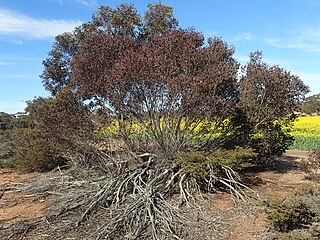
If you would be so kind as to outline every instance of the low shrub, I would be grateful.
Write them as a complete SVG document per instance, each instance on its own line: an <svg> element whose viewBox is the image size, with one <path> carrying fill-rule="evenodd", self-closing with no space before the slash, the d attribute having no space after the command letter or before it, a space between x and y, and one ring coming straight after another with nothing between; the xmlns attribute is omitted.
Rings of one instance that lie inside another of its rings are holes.
<svg viewBox="0 0 320 240"><path fill-rule="evenodd" d="M267 211L268 217L271 222L272 227L274 231L274 236L272 239L319 239L320 233L320 227L319 223L320 219L320 188L316 186L306 185L297 192L294 196L290 196L281 201L277 200L267 201Z"/></svg>
<svg viewBox="0 0 320 240"><path fill-rule="evenodd" d="M179 155L176 162L181 169L188 175L195 179L200 186L206 188L209 177L213 175L217 177L222 177L226 175L226 167L233 171L238 171L250 166L254 163L257 156L253 149L247 149L238 147L232 150L226 150L222 149L210 151L194 151L184 152Z"/></svg>
<svg viewBox="0 0 320 240"><path fill-rule="evenodd" d="M272 235L271 239L274 240L311 240L312 238L311 234L307 232L303 231L294 231L290 232L276 232Z"/></svg>
<svg viewBox="0 0 320 240"><path fill-rule="evenodd" d="M276 231L283 232L287 232L296 229L308 228L310 226L315 215L310 208L303 200L299 199L292 198L288 198L281 202L277 201L272 202L269 206L271 209L268 216L271 221L273 227Z"/></svg>
<svg viewBox="0 0 320 240"><path fill-rule="evenodd" d="M304 163L304 167L308 174L307 179L317 182L320 182L320 149L316 149L312 151L311 151L308 156L308 161Z"/></svg>
<svg viewBox="0 0 320 240"><path fill-rule="evenodd" d="M66 163L65 159L59 154L59 150L49 140L42 137L40 132L36 130L32 129L19 129L15 134L17 146L14 156L14 159L17 165L17 168L23 171L31 172L34 171L49 171L53 169L58 166L65 165Z"/></svg>
<svg viewBox="0 0 320 240"><path fill-rule="evenodd" d="M251 147L259 153L259 157L258 164L263 165L269 165L272 161L275 156L279 156L285 152L294 141L294 137L290 135L290 128L287 128L291 125L287 123L283 123L280 121L276 121L274 122L269 122L264 124L260 124L254 131L251 141Z"/></svg>
<svg viewBox="0 0 320 240"><path fill-rule="evenodd" d="M316 182L320 182L320 149L316 149L310 152L309 152L307 161L304 161L302 165L304 169L308 174L307 179Z"/></svg>
<svg viewBox="0 0 320 240"><path fill-rule="evenodd" d="M320 148L316 149L310 152L309 156L309 160L314 163L318 163L316 164L320 165L320 149L318 149Z"/></svg>
<svg viewBox="0 0 320 240"><path fill-rule="evenodd" d="M2 167L6 169L15 169L16 167L16 163L13 159L9 158L11 159L5 159L1 160L0 167L0 168Z"/></svg>

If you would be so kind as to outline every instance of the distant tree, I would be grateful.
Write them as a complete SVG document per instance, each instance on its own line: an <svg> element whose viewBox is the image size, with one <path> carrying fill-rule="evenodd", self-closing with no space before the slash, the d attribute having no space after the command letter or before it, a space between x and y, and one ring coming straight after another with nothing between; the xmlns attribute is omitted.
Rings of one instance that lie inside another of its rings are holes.
<svg viewBox="0 0 320 240"><path fill-rule="evenodd" d="M0 112L0 131L5 131L13 128L14 127L15 117L12 115L4 112Z"/></svg>
<svg viewBox="0 0 320 240"><path fill-rule="evenodd" d="M269 155L280 154L284 152L292 142L293 138L288 133L291 128L285 128L296 118L293 114L298 108L305 95L309 90L307 86L300 80L300 78L277 66L270 66L263 62L261 52L255 52L250 55L250 60L246 67L245 75L241 78L240 85L240 107L247 117L249 138L251 142L262 154Z"/></svg>
<svg viewBox="0 0 320 240"><path fill-rule="evenodd" d="M14 145L11 139L9 132L14 128L15 120L16 120L14 116L10 114L4 112L0 112L0 169L4 164L5 166L4 161L10 157L12 156L14 149Z"/></svg>
<svg viewBox="0 0 320 240"><path fill-rule="evenodd" d="M316 94L308 97L301 103L300 108L300 112L305 114L312 115L310 114L315 114L320 115L320 94Z"/></svg>

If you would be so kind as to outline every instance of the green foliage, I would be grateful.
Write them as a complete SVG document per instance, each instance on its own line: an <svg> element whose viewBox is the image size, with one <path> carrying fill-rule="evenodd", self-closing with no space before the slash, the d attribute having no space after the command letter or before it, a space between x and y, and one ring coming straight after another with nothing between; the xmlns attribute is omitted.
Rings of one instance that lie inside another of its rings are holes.
<svg viewBox="0 0 320 240"><path fill-rule="evenodd" d="M28 114L28 121L32 123L28 128L17 128L11 131L10 135L16 147L13 157L17 164L17 167L25 171L48 171L58 166L65 165L66 161L62 156L70 151L76 152L81 147L77 146L88 138L91 133L91 123L88 118L88 113L81 103L66 89L58 94L55 98L38 98L28 102L26 110Z"/></svg>
<svg viewBox="0 0 320 240"><path fill-rule="evenodd" d="M14 144L9 133L7 131L0 134L0 159L6 159L11 157L14 151Z"/></svg>
<svg viewBox="0 0 320 240"><path fill-rule="evenodd" d="M163 4L149 4L148 7L148 11L146 11L144 18L144 24L143 28L144 36L146 39L150 39L152 37L157 34L162 34L166 32L166 30L170 29L174 29L178 27L178 22L175 18L173 14L173 9L169 5Z"/></svg>
<svg viewBox="0 0 320 240"><path fill-rule="evenodd" d="M15 163L14 159L10 159L12 158L3 160L2 164L0 161L0 167L1 169L1 164L3 168L8 169L14 169L18 166L16 166L16 161Z"/></svg>
<svg viewBox="0 0 320 240"><path fill-rule="evenodd" d="M292 231L287 233L281 232L277 232L272 235L271 239L274 240L309 240L313 239L310 233L303 231Z"/></svg>
<svg viewBox="0 0 320 240"><path fill-rule="evenodd" d="M270 204L271 210L268 216L275 230L282 232L287 232L295 229L299 229L307 227L310 225L315 215L310 208L306 203L299 199L286 199L286 201L280 202L276 201Z"/></svg>
<svg viewBox="0 0 320 240"><path fill-rule="evenodd" d="M275 122L268 122L260 125L254 130L254 134L252 136L251 142L251 146L259 153L260 157L260 163L266 163L267 159L271 156L278 156L285 152L285 150L289 148L289 146L293 144L294 140L294 137L290 135L290 129L285 126L288 125L281 122L277 121Z"/></svg>
<svg viewBox="0 0 320 240"><path fill-rule="evenodd" d="M14 125L14 121L15 117L13 115L2 112L0 112L0 132L8 130L8 129L12 129Z"/></svg>
<svg viewBox="0 0 320 240"><path fill-rule="evenodd" d="M107 6L100 6L98 11L93 15L92 20L92 27L96 27L101 30L110 35L119 36L129 36L135 38L138 36L137 29L142 26L142 22L141 17L137 12L133 4L120 4L114 9Z"/></svg>
<svg viewBox="0 0 320 240"><path fill-rule="evenodd" d="M12 168L15 167L15 163L13 159L13 156L15 152L16 148L16 144L13 138L13 132L17 129L23 129L35 127L31 120L30 122L30 118L28 115L20 113L18 114L14 114L0 113L0 167L8 168Z"/></svg>
<svg viewBox="0 0 320 240"><path fill-rule="evenodd" d="M317 186L306 185L298 192L294 196L290 196L281 201L277 200L271 200L267 202L267 212L273 228L275 230L274 239L318 239L319 233L319 228L318 223L320 219L320 188ZM301 238L297 237L300 236Z"/></svg>
<svg viewBox="0 0 320 240"><path fill-rule="evenodd" d="M221 166L223 165L229 167L234 170L238 171L243 169L251 165L255 162L257 155L252 149L247 149L238 147L232 150L226 150L222 149L209 151L194 151L184 152L180 154L176 161L179 167L181 167L183 171L195 179L196 179L199 184L206 185L206 178L210 175L210 171L214 171L215 176L222 176L225 174Z"/></svg>

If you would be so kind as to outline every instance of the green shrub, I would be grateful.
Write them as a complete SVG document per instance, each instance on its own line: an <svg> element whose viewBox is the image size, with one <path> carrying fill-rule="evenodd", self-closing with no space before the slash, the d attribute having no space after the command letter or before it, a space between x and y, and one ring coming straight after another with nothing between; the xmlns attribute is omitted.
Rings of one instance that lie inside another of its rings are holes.
<svg viewBox="0 0 320 240"><path fill-rule="evenodd" d="M285 124L281 122L277 121L275 122L271 122L259 125L255 130L251 140L251 145L259 154L259 159L258 164L269 164L270 157L282 155L294 142L294 137L290 135L290 129L288 128L289 124Z"/></svg>
<svg viewBox="0 0 320 240"><path fill-rule="evenodd" d="M274 236L272 239L319 239L320 235L320 188L317 186L305 185L293 196L288 197L281 201L278 200L274 201L267 201L267 211L268 217L271 222L272 226L274 230Z"/></svg>
<svg viewBox="0 0 320 240"><path fill-rule="evenodd" d="M276 231L283 232L287 232L296 229L308 228L312 221L315 215L310 208L306 203L299 199L292 198L288 198L281 202L275 201L270 204L271 209L268 216L271 222L273 227Z"/></svg>
<svg viewBox="0 0 320 240"><path fill-rule="evenodd" d="M13 153L14 155L15 147L14 142L13 142L9 133L12 130L5 130L7 131L0 130L0 168L11 168L14 166L10 163L13 163L12 159Z"/></svg>
<svg viewBox="0 0 320 240"><path fill-rule="evenodd" d="M196 179L200 186L206 186L207 179L210 175L210 171L214 171L214 175L218 177L224 176L225 172L221 166L227 166L233 170L238 171L243 169L251 165L256 160L257 154L251 149L247 149L238 147L232 150L228 150L222 149L205 152L206 151L190 151L181 153L178 157L176 161L179 167L181 167L184 172L192 177L192 178Z"/></svg>
<svg viewBox="0 0 320 240"><path fill-rule="evenodd" d="M1 164L3 168L9 169L13 169L16 168L16 162L12 159L4 159L0 164Z"/></svg>
<svg viewBox="0 0 320 240"><path fill-rule="evenodd" d="M312 238L310 233L303 231L293 231L291 232L276 232L272 235L271 239L274 240L311 240Z"/></svg>

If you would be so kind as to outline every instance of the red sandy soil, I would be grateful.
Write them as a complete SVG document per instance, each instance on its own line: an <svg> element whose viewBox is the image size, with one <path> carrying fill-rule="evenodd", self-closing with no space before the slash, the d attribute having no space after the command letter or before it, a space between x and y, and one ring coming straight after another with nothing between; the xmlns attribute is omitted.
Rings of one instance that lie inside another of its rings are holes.
<svg viewBox="0 0 320 240"><path fill-rule="evenodd" d="M44 213L43 209L44 209L46 205L46 201L44 199L40 199L36 196L32 195L27 195L20 191L16 191L16 187L22 186L22 185L35 179L41 175L38 173L19 173L15 171L11 170L0 170L0 225L1 222L26 219L24 220L36 218L42 216Z"/></svg>
<svg viewBox="0 0 320 240"><path fill-rule="evenodd" d="M32 181L42 175L39 173L22 173L12 170L0 170L0 224L5 223L22 220L31 220L45 215L45 208L49 203L48 199L34 195L28 195L23 192L23 188L17 191L18 187ZM260 184L253 184L252 188L259 194L260 199L271 198L282 198L294 194L297 189L303 185L311 182L305 179L307 173L302 170L301 166L306 160L308 156L308 151L289 150L281 157L279 165L280 169L276 167L275 170L262 171L262 172L257 171L249 174L251 181ZM232 195L225 193L211 195L209 202L222 213L227 213L228 217L223 221L229 221L231 228L227 239L234 240L247 240L254 239L259 234L267 230L268 222L266 215L263 211L259 211L251 215L242 215L232 214L228 215L230 211L236 208L242 208L234 204ZM212 238L204 238L207 239L214 239Z"/></svg>

